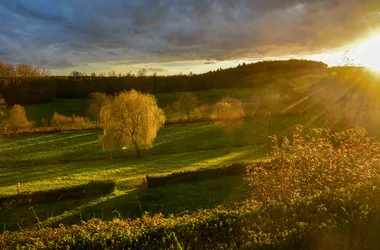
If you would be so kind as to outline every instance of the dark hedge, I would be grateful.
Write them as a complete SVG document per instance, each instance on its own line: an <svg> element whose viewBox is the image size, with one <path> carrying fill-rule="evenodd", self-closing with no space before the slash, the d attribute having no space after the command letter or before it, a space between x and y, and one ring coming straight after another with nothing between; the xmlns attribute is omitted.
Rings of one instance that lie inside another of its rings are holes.
<svg viewBox="0 0 380 250"><path fill-rule="evenodd" d="M52 202L60 200L79 199L86 197L95 196L99 196L108 194L114 191L116 185L115 181L108 180L110 181L92 181L87 184L71 187L66 187L59 189L29 193L10 196L0 197L0 208L17 207L48 202Z"/></svg>

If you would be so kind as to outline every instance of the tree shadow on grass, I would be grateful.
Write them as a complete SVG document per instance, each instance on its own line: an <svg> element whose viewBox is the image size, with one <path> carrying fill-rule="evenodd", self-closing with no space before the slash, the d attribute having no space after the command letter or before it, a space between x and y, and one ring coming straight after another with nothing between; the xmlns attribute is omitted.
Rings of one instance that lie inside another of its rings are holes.
<svg viewBox="0 0 380 250"><path fill-rule="evenodd" d="M162 213L165 215L172 214L176 215L185 213L190 214L195 212L200 209L211 209L221 205L229 207L236 202L240 202L246 200L249 192L248 185L244 180L244 176L235 176L233 177L224 177L219 179L198 181L194 182L178 184L132 191L128 193L120 195L97 204L93 206L88 206L81 211L81 216L83 220L88 220L96 217L105 220L111 220L120 216L123 218L137 218L146 212L152 215L158 213ZM76 224L80 222L80 214L74 214L56 222L64 224Z"/></svg>
<svg viewBox="0 0 380 250"><path fill-rule="evenodd" d="M224 153L220 151L214 151L202 153L187 153L171 155L146 157L139 159L99 161L93 161L68 164L62 164L46 166L36 166L28 168L10 169L8 173L0 174L1 182L0 187L6 187L14 189L13 187L17 182L21 182L25 188L32 187L33 182L46 183L45 189L50 189L55 185L63 187L68 185L84 183L92 180L113 179L118 180L132 177L137 178L144 175L154 173L167 173L179 170L193 165L202 162L220 157ZM24 189L22 191L34 191Z"/></svg>
<svg viewBox="0 0 380 250"><path fill-rule="evenodd" d="M141 216L142 212L147 211L152 214L161 212L165 214L176 214L181 213L187 210L191 213L199 209L206 209L215 207L219 205L227 205L233 202L241 201L247 198L247 184L243 180L244 176L236 176L211 180L207 180L145 189L126 192L118 191L114 194L94 199L90 198L73 201L61 201L49 204L42 204L34 206L38 215L43 222L53 213L54 217L51 221L53 226L59 225L59 223L68 224L76 224L80 223L80 218L87 220L96 217L106 220L110 220L118 216L115 210L119 212L123 218L127 217L134 218ZM136 178L147 173L164 174L178 170L183 170L186 165L190 163L206 161L210 159L218 159L219 164L225 165L229 162L243 161L252 158L251 150L245 151L237 148L236 151L229 154L217 151L214 155L197 155L196 159L190 159L182 154L177 155L165 164L163 166L160 159L153 160L149 168L145 168L138 165L126 173L127 178L123 178L120 173L116 173L120 179L118 183L118 188L124 190L131 187L130 177ZM17 222L21 223L21 227L35 225L36 221L31 211L27 208L21 208L10 211L6 210L0 211L0 222L7 221L8 227L17 230ZM171 160L178 161L182 161L184 165L177 165L177 168L173 166ZM160 168L157 169L156 161L160 162ZM94 166L88 166L89 170L94 170ZM116 168L111 166L106 166L106 168ZM142 205L140 210L139 202ZM99 178L104 179L101 175Z"/></svg>
<svg viewBox="0 0 380 250"><path fill-rule="evenodd" d="M96 197L89 197L84 199L74 200L67 200L47 203L37 204L31 204L27 206L20 207L14 208L8 208L0 209L0 227L4 229L4 222L6 230L14 231L27 228L34 227L38 227L38 221L31 208L32 206L38 217L41 222L47 221L46 220L51 217L61 215L72 209L76 207L82 206L98 198Z"/></svg>

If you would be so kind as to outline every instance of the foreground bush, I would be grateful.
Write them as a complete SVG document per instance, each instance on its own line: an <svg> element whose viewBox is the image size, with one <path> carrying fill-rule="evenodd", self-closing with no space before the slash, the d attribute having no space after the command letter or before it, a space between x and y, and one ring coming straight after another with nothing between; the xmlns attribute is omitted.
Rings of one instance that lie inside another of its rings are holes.
<svg viewBox="0 0 380 250"><path fill-rule="evenodd" d="M365 130L360 128L350 129L346 131L334 133L327 129L316 129L314 136L302 136L302 127L298 126L294 132L291 141L285 137L279 144L277 137L273 137L274 145L274 149L270 166L253 165L248 168L247 172L252 192L253 199L262 201L273 200L285 201L294 198L312 195L319 192L343 188L351 184L356 184L379 179L380 169L380 144L372 139L367 137Z"/></svg>
<svg viewBox="0 0 380 250"><path fill-rule="evenodd" d="M63 225L56 229L46 228L15 233L4 232L0 239L0 248L7 249L333 249L374 249L380 243L379 238L380 232L377 227L380 219L380 182L347 187L343 189L321 193L309 197L305 197L286 202L246 203L235 209L229 210L222 208L201 211L190 216L164 218L161 214L153 217L145 216L139 219L115 220L111 222L105 222L95 219L78 226L65 227Z"/></svg>

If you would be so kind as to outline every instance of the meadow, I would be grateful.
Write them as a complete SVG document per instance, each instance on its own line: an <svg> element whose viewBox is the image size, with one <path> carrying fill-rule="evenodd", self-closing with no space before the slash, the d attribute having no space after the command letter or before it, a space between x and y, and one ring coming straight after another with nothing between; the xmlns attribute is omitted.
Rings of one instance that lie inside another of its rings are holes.
<svg viewBox="0 0 380 250"><path fill-rule="evenodd" d="M267 160L272 141L267 137L274 134L280 136L289 135L296 124L304 124L308 129L318 126L315 122L311 124L305 121L303 117L288 115L276 116L246 120L228 136L213 122L167 124L158 134L152 148L142 151L142 158L136 158L133 150L115 150L111 152L102 152L100 141L103 132L99 129L71 132L19 135L8 136L1 138L0 149L0 195L5 196L14 195L16 191L16 183L21 182L22 192L32 192L63 188L84 184L90 181L116 180L117 191L105 197L89 198L73 201L59 201L53 204L34 204L34 208L42 220L57 223L63 221L68 224L77 223L79 214L84 219L100 216L107 219L114 218L112 211L117 210L123 215L129 217L141 216L142 211L163 212L167 214L214 207L218 205L247 199L247 183L243 180L244 176L226 177L214 180L144 189L138 187L145 175L165 175L181 171L193 171L202 168L214 168L227 166L231 164ZM89 99L57 99L49 103L24 105L28 119L39 125L50 120L54 112L69 116L86 116ZM269 88L233 88L195 91L200 104L213 104L222 98L228 96L247 102L253 96L259 96L269 92ZM18 229L17 222L24 228L35 224L35 219L28 207L6 209L0 212L0 228L5 221L10 229ZM163 108L174 103L183 92L155 94L159 105ZM140 209L137 198L142 206Z"/></svg>
<svg viewBox="0 0 380 250"><path fill-rule="evenodd" d="M137 196L144 211L175 213L213 207L224 203L243 200L246 195L247 185L243 180L243 176L221 178L216 180L180 184L171 186L138 190L139 181L147 175L164 175L179 171L189 171L204 168L222 167L238 162L251 162L266 159L269 151L268 134L283 135L292 130L295 124L302 123L302 119L297 117L275 117L270 120L260 119L247 122L232 132L229 141L223 132L212 122L167 125L160 131L152 148L144 151L141 158L136 158L134 151L117 150L112 152L113 158L109 159L109 152L102 152L99 139L102 131L98 130L44 134L16 135L1 138L0 150L1 154L0 165L0 192L3 196L16 194L16 184L20 181L23 192L30 192L68 187L83 184L91 181L111 179L117 181L117 192L94 200L90 198L74 201L60 201L53 204L39 204L33 206L41 219L56 222L77 223L79 214L86 219L94 217L94 213L105 218L113 218L112 211L117 210L124 216L133 217L142 215L136 198ZM6 222L9 228L17 229L17 223L24 227L36 224L29 207L5 209L0 211L0 223ZM269 122L273 125L268 129Z"/></svg>

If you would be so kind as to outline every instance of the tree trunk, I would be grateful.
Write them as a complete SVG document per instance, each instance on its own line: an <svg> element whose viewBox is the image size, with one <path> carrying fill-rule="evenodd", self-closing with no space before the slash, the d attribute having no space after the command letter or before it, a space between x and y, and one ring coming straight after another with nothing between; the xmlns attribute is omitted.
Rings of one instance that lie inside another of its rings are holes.
<svg viewBox="0 0 380 250"><path fill-rule="evenodd" d="M140 148L139 147L137 143L134 143L135 148L137 157L140 158L141 154Z"/></svg>
<svg viewBox="0 0 380 250"><path fill-rule="evenodd" d="M229 145L230 147L229 142L230 144L229 136L229 132L226 132L226 136L227 142L226 144L227 148L227 154L231 153L229 151Z"/></svg>

